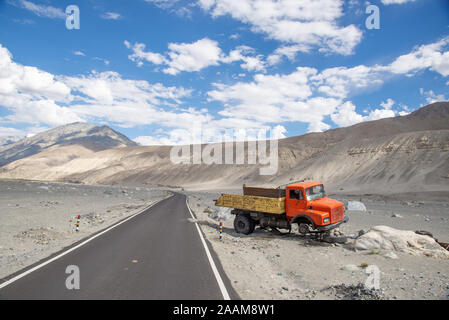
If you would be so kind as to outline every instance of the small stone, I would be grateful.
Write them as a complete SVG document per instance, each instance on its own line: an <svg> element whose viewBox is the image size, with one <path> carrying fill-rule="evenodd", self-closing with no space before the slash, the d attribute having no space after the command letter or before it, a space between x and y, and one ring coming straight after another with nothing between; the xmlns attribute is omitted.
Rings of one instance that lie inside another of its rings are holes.
<svg viewBox="0 0 449 320"><path fill-rule="evenodd" d="M355 265L351 264L347 264L349 265L344 265L341 269L341 270L352 271L350 272L358 271L359 269L359 267Z"/></svg>

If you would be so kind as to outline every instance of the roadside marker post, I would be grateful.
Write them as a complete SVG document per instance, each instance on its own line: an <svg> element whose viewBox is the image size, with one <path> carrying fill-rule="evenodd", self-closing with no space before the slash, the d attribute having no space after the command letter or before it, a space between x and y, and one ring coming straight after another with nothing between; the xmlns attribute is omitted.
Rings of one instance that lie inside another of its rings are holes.
<svg viewBox="0 0 449 320"><path fill-rule="evenodd" d="M79 232L80 219L80 215L78 215L76 225L76 232Z"/></svg>
<svg viewBox="0 0 449 320"><path fill-rule="evenodd" d="M222 239L222 228L223 224L220 220L219 236L220 240Z"/></svg>

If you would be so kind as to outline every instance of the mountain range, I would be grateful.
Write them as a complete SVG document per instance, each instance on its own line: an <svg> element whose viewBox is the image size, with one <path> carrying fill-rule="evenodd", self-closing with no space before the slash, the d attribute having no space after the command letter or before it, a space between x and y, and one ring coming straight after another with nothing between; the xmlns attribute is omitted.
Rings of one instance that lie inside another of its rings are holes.
<svg viewBox="0 0 449 320"><path fill-rule="evenodd" d="M102 184L155 185L179 186L194 189L225 189L241 187L243 183L254 185L276 186L294 181L307 180L321 180L332 190L356 193L394 194L416 192L449 192L449 102L437 102L419 109L408 115L361 123L348 127L335 129L320 133L311 133L279 140L279 166L276 174L269 176L261 176L258 169L264 165L184 164L175 164L170 161L171 146L140 146L110 128L77 123L54 129L0 148L0 178L18 178Z"/></svg>

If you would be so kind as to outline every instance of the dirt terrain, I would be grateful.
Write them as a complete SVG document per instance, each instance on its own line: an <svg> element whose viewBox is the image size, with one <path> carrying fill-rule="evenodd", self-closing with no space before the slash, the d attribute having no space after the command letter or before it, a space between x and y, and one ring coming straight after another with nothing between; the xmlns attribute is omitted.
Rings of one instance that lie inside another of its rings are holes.
<svg viewBox="0 0 449 320"><path fill-rule="evenodd" d="M190 206L198 218L198 222L217 253L226 272L238 293L245 299L449 299L449 260L423 256L417 256L402 252L382 250L364 251L355 251L342 244L334 244L319 242L308 236L302 237L293 229L293 233L280 235L275 232L257 229L253 234L247 236L235 233L233 229L233 217L224 221L223 238L219 240L218 221L211 218L217 209L212 201L221 194L202 192L188 192ZM373 226L386 225L402 230L429 230L441 241L449 242L449 202L431 201L422 202L398 200L380 196L362 196L334 195L339 201L360 200L365 204L367 211L347 211L350 221L340 227L340 231L346 235L357 234L359 230L366 230ZM369 276L366 272L369 266L376 266L380 271L380 290L363 296L358 288L363 287ZM242 190L232 190L240 194Z"/></svg>
<svg viewBox="0 0 449 320"><path fill-rule="evenodd" d="M168 195L168 189L185 192L202 228L218 255L237 292L245 299L449 299L449 260L420 254L414 255L399 250L379 250L357 251L346 243L325 243L293 233L280 235L267 230L259 230L246 237L233 231L233 218L226 216L223 239L219 240L217 214L213 201L223 192L241 193L241 185L274 187L299 180L318 180L324 183L330 196L344 202L359 201L366 205L367 211L347 211L350 221L340 228L341 233L354 237L362 230L366 231L378 226L385 226L400 230L427 230L444 243L449 241L449 102L439 102L419 109L409 115L361 123L353 126L279 140L279 171L273 176L260 176L260 165L174 164L170 159L171 146L137 146L127 138L109 128L77 123L58 128L0 147L0 179L17 179L0 181L0 278L31 264L72 243ZM380 291L366 292L360 289L367 279L371 265L380 270ZM75 232L75 217L79 214L81 218L80 233ZM51 182L22 181L18 179L38 180Z"/></svg>
<svg viewBox="0 0 449 320"><path fill-rule="evenodd" d="M89 235L141 210L152 203L168 196L169 192L154 188L99 186L23 181L14 181L0 180L0 279L40 260ZM81 215L79 232L75 231L76 216Z"/></svg>

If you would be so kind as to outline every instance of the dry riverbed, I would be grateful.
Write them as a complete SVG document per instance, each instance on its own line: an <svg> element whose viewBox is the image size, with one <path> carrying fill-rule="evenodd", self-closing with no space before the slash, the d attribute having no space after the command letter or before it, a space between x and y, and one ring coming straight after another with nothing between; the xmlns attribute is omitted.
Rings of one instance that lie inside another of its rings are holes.
<svg viewBox="0 0 449 320"><path fill-rule="evenodd" d="M54 253L134 213L159 200L167 197L169 193L158 188L111 186L93 186L74 184L52 183L14 180L0 180L0 279L5 277ZM75 231L76 216L81 215L79 232Z"/></svg>
<svg viewBox="0 0 449 320"><path fill-rule="evenodd" d="M235 289L243 299L449 299L449 260L414 255L395 251L393 255L387 251L382 250L364 251L355 251L342 244L332 244L315 241L309 237L302 237L294 231L290 234L281 235L265 230L256 229L254 233L247 236L235 233L233 229L233 216L223 222L223 238L219 240L218 221L210 217L216 209L212 200L219 197L220 193L187 192L190 207L195 213L206 236L211 243ZM340 231L347 235L375 226L384 225L403 230L426 230L432 232L440 241L449 242L448 202L421 202L389 199L384 197L356 197L337 195L337 200L360 200L366 205L367 211L347 211L351 221L341 227ZM376 266L380 272L380 290L366 294L361 289L367 280L370 266Z"/></svg>

